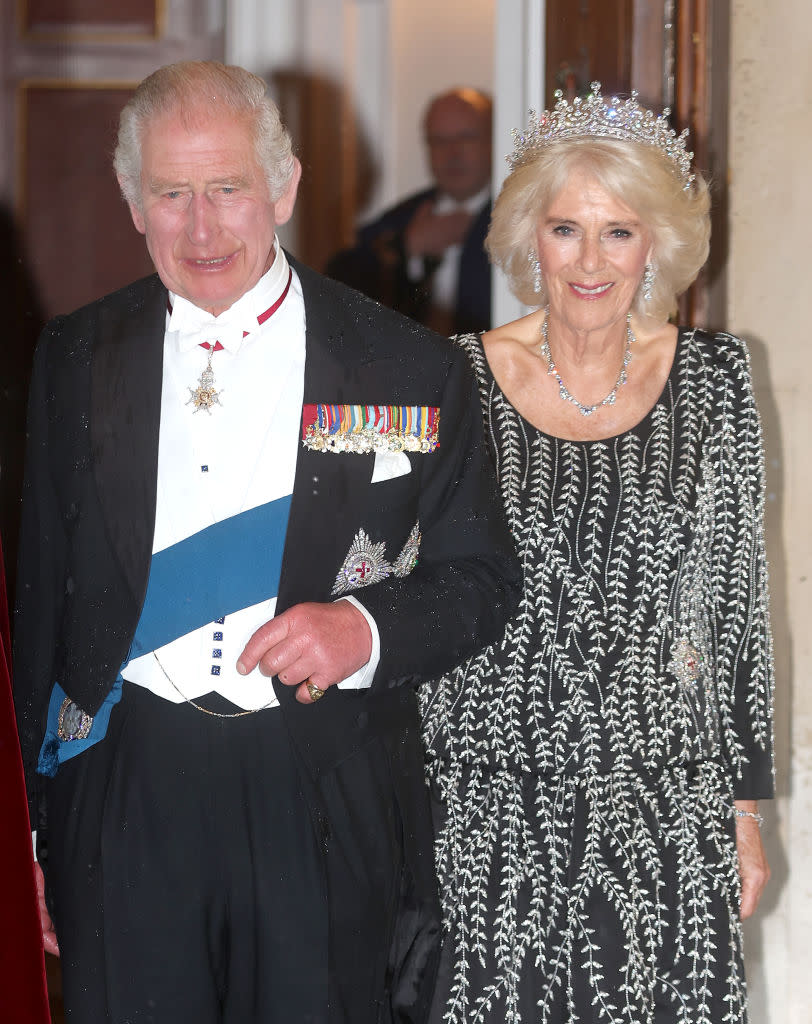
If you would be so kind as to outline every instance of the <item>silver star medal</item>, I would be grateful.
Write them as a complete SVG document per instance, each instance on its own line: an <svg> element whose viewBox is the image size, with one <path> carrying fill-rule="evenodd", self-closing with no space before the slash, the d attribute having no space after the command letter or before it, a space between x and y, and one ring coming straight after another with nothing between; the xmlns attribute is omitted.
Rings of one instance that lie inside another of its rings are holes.
<svg viewBox="0 0 812 1024"><path fill-rule="evenodd" d="M210 345L207 365L201 374L196 388L189 387L190 397L186 404L194 404L194 414L204 408L210 416L213 405L222 405L219 396L223 393L214 387L215 377L212 368L212 358L214 351L214 346Z"/></svg>
<svg viewBox="0 0 812 1024"><path fill-rule="evenodd" d="M385 542L373 543L363 529L359 529L353 541L351 548L340 569L331 592L333 596L377 583L391 575L393 568L385 557Z"/></svg>

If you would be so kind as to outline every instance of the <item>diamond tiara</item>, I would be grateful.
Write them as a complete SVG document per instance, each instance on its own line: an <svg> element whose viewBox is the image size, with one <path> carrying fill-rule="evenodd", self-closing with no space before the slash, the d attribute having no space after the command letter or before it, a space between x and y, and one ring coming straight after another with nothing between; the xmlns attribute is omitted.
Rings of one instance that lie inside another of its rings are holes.
<svg viewBox="0 0 812 1024"><path fill-rule="evenodd" d="M632 90L630 98L622 100L618 97L603 100L600 82L592 82L590 94L584 99L576 96L571 104L566 101L561 90L556 90L554 94L556 102L553 109L544 111L539 116L532 110L526 131L513 130L515 145L513 152L507 159L513 171L534 153L557 142L581 137L610 138L656 146L672 161L685 190L689 188L695 177L691 172L691 160L694 154L686 149L687 129L677 135L668 122L669 107L658 116L638 103L636 90Z"/></svg>

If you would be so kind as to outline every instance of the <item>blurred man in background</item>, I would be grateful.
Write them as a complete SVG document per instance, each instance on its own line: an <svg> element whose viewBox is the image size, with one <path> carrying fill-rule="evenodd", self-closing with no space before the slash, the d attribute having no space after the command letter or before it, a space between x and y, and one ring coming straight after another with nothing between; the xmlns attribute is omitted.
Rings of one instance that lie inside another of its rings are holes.
<svg viewBox="0 0 812 1024"><path fill-rule="evenodd" d="M356 245L337 254L328 265L327 274L445 334L487 330L490 326L490 267L483 247L491 210L491 162L492 100L485 94L473 88L457 88L433 97L425 113L424 131L434 186L406 198L359 231Z"/></svg>

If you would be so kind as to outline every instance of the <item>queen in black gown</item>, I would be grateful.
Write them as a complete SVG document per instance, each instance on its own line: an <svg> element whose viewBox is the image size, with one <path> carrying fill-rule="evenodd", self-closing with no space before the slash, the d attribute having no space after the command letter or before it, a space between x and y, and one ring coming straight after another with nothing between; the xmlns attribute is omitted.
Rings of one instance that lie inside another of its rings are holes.
<svg viewBox="0 0 812 1024"><path fill-rule="evenodd" d="M718 1024L747 1021L740 921L753 912L770 873L761 841L757 800L772 796L772 657L763 528L764 458L746 347L733 336L669 324L677 295L690 285L708 254L708 188L690 169L684 146L664 124L648 120L635 101L604 107L598 90L577 108L560 101L522 136L493 216L488 244L491 258L508 273L517 296L540 310L484 335L458 338L473 364L500 489L525 575L523 599L502 640L421 692L428 773L437 822L436 852L446 932L432 1022L454 1024Z"/></svg>

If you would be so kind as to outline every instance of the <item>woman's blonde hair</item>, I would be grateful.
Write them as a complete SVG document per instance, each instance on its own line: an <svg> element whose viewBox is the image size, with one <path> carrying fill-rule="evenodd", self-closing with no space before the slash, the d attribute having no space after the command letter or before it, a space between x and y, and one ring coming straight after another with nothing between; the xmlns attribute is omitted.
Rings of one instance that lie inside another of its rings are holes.
<svg viewBox="0 0 812 1024"><path fill-rule="evenodd" d="M705 180L698 173L690 186L685 189L669 157L655 146L606 138L585 137L560 141L539 149L509 174L494 205L486 246L492 262L504 271L514 294L526 305L545 306L549 300L543 279L540 292L535 287L532 261L538 225L571 175L577 171L585 173L618 200L633 210L652 237L654 279L649 300L644 299L642 283L633 300L632 312L665 320L676 310L677 298L691 285L707 258L710 232L709 191Z"/></svg>

